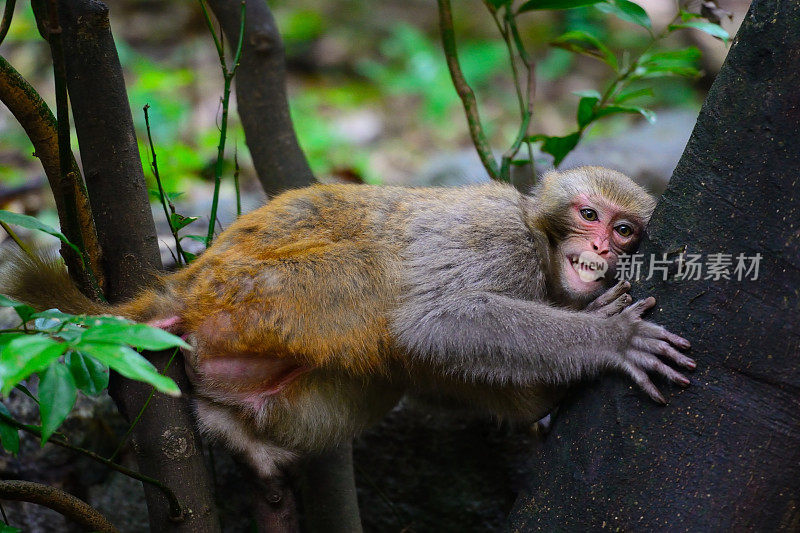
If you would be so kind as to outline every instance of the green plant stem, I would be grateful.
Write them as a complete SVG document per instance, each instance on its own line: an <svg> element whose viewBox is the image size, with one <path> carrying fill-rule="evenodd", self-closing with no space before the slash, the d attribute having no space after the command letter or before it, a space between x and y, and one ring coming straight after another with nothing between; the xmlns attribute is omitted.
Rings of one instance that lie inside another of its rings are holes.
<svg viewBox="0 0 800 533"><path fill-rule="evenodd" d="M175 214L175 207L168 198L161 181L157 163L157 158L151 134L151 130L149 120L149 104L144 104L143 109L149 146L151 151L151 165L158 189L159 195L166 219L175 242L176 252L176 261L179 266L185 262L184 253L180 244L180 240L178 234L178 230L174 227L171 214Z"/></svg>
<svg viewBox="0 0 800 533"><path fill-rule="evenodd" d="M59 438L52 436L48 442L85 456L103 464L109 468L135 479L152 485L160 489L169 502L172 519L178 521L183 520L185 515L184 511L171 489L156 479L146 476L105 458L94 452L71 444ZM0 412L0 420L19 429L35 436L41 440L41 430L34 426L23 424L8 416Z"/></svg>
<svg viewBox="0 0 800 533"><path fill-rule="evenodd" d="M241 203L240 177L240 169L238 161L238 147L236 143L234 145L234 172L233 176L235 192L236 202L236 210L237 218L241 216L242 212Z"/></svg>
<svg viewBox="0 0 800 533"><path fill-rule="evenodd" d="M156 387L153 387L150 392L146 400L135 418L129 426L113 453L109 456L108 460L113 461L121 451L125 443L142 417L149 405L156 391ZM161 373L165 375L178 352L178 348L176 348Z"/></svg>
<svg viewBox="0 0 800 533"><path fill-rule="evenodd" d="M1 45L6 36L10 27L13 16L15 5L16 0L6 0L2 20L0 23L0 43Z"/></svg>
<svg viewBox="0 0 800 533"><path fill-rule="evenodd" d="M229 69L224 56L224 50L213 26L204 3L199 0L208 26L213 35L219 56L224 80L222 103L222 112L220 128L220 137L214 174L214 190L206 240L206 245L210 246L213 240L216 223L223 166L224 162L224 153L227 134L227 129L231 84L239 64L243 45L245 21L245 2L241 2L241 13L239 38L233 60L233 67Z"/></svg>
<svg viewBox="0 0 800 533"><path fill-rule="evenodd" d="M460 66L458 58L452 19L452 12L450 0L437 0L439 9L439 21L441 37L449 71L456 91L462 102L466 116L472 141L487 172L493 180L502 180L501 174L486 137L480 119L474 92L466 81Z"/></svg>

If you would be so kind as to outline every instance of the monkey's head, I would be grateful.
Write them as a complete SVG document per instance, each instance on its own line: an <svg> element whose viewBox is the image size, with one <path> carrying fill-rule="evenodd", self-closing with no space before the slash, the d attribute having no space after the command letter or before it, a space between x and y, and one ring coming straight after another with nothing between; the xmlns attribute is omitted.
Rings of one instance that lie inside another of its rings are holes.
<svg viewBox="0 0 800 533"><path fill-rule="evenodd" d="M622 173L601 167L581 167L562 172L551 172L543 176L533 193L536 204L534 225L545 233L550 244L550 274L548 282L554 295L565 303L583 305L598 296L613 279L619 255L635 251L656 203L650 194Z"/></svg>

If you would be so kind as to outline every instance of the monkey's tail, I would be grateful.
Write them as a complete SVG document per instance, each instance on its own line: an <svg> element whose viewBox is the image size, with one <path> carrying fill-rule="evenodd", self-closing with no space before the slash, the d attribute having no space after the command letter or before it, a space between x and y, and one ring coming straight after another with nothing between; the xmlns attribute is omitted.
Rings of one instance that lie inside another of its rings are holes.
<svg viewBox="0 0 800 533"><path fill-rule="evenodd" d="M155 290L147 289L136 298L120 305L112 305L94 301L83 294L71 280L62 260L54 254L30 255L19 250L4 251L5 258L0 269L0 293L30 306L39 311L52 308L56 308L65 313L98 315L107 314L122 316L141 322L152 319L155 311L153 302L160 297Z"/></svg>

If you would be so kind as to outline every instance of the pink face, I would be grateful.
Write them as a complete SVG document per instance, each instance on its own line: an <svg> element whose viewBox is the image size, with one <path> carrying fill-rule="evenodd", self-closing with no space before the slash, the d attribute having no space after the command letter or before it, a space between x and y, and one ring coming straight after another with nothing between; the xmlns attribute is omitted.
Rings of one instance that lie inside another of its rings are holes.
<svg viewBox="0 0 800 533"><path fill-rule="evenodd" d="M570 294L590 296L603 288L605 279L613 275L619 254L633 250L641 237L642 223L635 217L631 216L613 203L580 195L570 207L573 231L564 239L559 248L563 265L563 286Z"/></svg>

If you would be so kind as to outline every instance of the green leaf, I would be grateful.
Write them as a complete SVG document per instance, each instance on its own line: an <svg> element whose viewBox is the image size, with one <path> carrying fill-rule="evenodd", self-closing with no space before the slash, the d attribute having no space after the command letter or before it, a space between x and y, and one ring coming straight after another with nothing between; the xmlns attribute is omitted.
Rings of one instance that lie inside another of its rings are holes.
<svg viewBox="0 0 800 533"><path fill-rule="evenodd" d="M697 60L700 56L700 51L695 47L689 47L682 49L646 54L640 58L638 64L630 79L639 79L654 78L668 76L674 76L693 77L698 76L700 72L695 65Z"/></svg>
<svg viewBox="0 0 800 533"><path fill-rule="evenodd" d="M27 305L2 295L0 295L0 306L5 307L12 307L23 322L27 322L34 313L35 309Z"/></svg>
<svg viewBox="0 0 800 533"><path fill-rule="evenodd" d="M181 229L187 226L198 219L198 217L186 217L180 214L176 213L171 213L169 222L171 227L176 231Z"/></svg>
<svg viewBox="0 0 800 533"><path fill-rule="evenodd" d="M694 19L701 19L704 17L698 13L694 13L683 10L680 10L680 15L681 19L685 22Z"/></svg>
<svg viewBox="0 0 800 533"><path fill-rule="evenodd" d="M491 5L496 9L508 4L509 4L514 0L488 0Z"/></svg>
<svg viewBox="0 0 800 533"><path fill-rule="evenodd" d="M622 92L617 95L613 100L615 103L620 104L630 100L646 96L654 96L653 88L648 87L646 88Z"/></svg>
<svg viewBox="0 0 800 533"><path fill-rule="evenodd" d="M4 523L0 519L0 533L21 533L22 530Z"/></svg>
<svg viewBox="0 0 800 533"><path fill-rule="evenodd" d="M520 6L517 12L520 13L528 11L541 10L568 9L596 4L605 0L529 0Z"/></svg>
<svg viewBox="0 0 800 533"><path fill-rule="evenodd" d="M83 260L83 255L80 249L69 241L61 232L31 216L0 210L0 221L10 224L44 232L58 238L65 244L72 248L79 257Z"/></svg>
<svg viewBox="0 0 800 533"><path fill-rule="evenodd" d="M58 342L44 335L26 335L14 339L3 347L0 353L0 391L3 395L7 395L15 385L32 374L46 368L63 354L67 348L66 344Z"/></svg>
<svg viewBox="0 0 800 533"><path fill-rule="evenodd" d="M196 235L184 235L180 237L181 240L185 238L186 238L200 242L204 244L207 244L207 240L206 236Z"/></svg>
<svg viewBox="0 0 800 533"><path fill-rule="evenodd" d="M76 349L97 359L125 377L150 384L160 391L173 396L180 396L180 390L173 380L158 373L156 368L140 354L128 347L114 344L96 343L88 343L80 342Z"/></svg>
<svg viewBox="0 0 800 533"><path fill-rule="evenodd" d="M651 22L645 10L637 4L628 0L611 0L607 3L599 3L594 6L604 13L610 13L615 15L621 19L628 21L651 30Z"/></svg>
<svg viewBox="0 0 800 533"><path fill-rule="evenodd" d="M41 442L42 446L65 419L72 409L77 397L77 388L70 370L64 365L60 363L52 363L40 377L39 389L40 412L42 423L42 437Z"/></svg>
<svg viewBox="0 0 800 533"><path fill-rule="evenodd" d="M595 98L599 100L603 97L597 90L589 90L573 91L572 94L583 97Z"/></svg>
<svg viewBox="0 0 800 533"><path fill-rule="evenodd" d="M553 164L557 167L563 160L566 156L577 144L580 139L580 132L575 132L563 137L554 137L542 135L531 136L530 141L543 141L541 148L542 151L553 156L554 160Z"/></svg>
<svg viewBox="0 0 800 533"><path fill-rule="evenodd" d="M161 329L142 324L104 324L97 326L91 327L82 334L80 343L109 343L124 344L147 350L160 350L172 347L180 347L186 349L191 349L190 345L178 337Z"/></svg>
<svg viewBox="0 0 800 533"><path fill-rule="evenodd" d="M697 21L682 22L684 23L671 25L667 28L671 31L678 29L698 29L712 36L721 40L726 44L730 38L729 33L720 26L711 22Z"/></svg>
<svg viewBox="0 0 800 533"><path fill-rule="evenodd" d="M4 449L15 455L19 453L19 436L18 429L0 418L0 443ZM13 418L6 406L0 403L0 412L9 418Z"/></svg>
<svg viewBox="0 0 800 533"><path fill-rule="evenodd" d="M618 71L618 63L616 58L612 52L602 43L595 37L583 31L575 30L566 33L560 36L549 44L552 46L564 49L571 52L590 56L602 60L612 68L615 72Z"/></svg>
<svg viewBox="0 0 800 533"><path fill-rule="evenodd" d="M627 113L628 114L641 114L649 123L654 123L656 119L655 113L642 107L634 106L628 106L611 105L602 108L596 112L596 119L611 115Z"/></svg>
<svg viewBox="0 0 800 533"><path fill-rule="evenodd" d="M577 111L577 121L580 128L583 128L590 123L591 123L594 117L594 109L600 98L593 96L586 96L580 99Z"/></svg>
<svg viewBox="0 0 800 533"><path fill-rule="evenodd" d="M72 375L78 389L88 395L96 396L102 392L108 385L109 380L108 367L99 361L91 357L73 351L67 354L66 359L66 363Z"/></svg>

